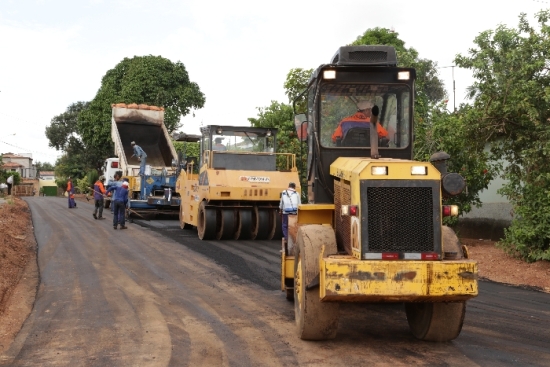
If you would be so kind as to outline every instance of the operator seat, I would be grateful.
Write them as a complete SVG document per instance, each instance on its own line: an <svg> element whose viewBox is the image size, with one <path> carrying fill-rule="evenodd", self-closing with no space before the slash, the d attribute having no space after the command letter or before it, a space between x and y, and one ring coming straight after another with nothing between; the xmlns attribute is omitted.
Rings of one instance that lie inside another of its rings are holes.
<svg viewBox="0 0 550 367"><path fill-rule="evenodd" d="M338 142L337 140L337 146L348 147L370 147L370 128L360 127L353 127L348 130L343 138ZM379 138L379 147L389 147L389 140L386 138Z"/></svg>
<svg viewBox="0 0 550 367"><path fill-rule="evenodd" d="M370 128L359 127L355 127L349 129L346 133L341 142L341 146L346 147L370 147Z"/></svg>

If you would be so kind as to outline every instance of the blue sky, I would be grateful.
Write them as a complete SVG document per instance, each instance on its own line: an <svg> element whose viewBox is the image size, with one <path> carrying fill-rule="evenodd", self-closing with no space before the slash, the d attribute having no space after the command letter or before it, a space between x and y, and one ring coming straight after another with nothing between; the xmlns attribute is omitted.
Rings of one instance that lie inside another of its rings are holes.
<svg viewBox="0 0 550 367"><path fill-rule="evenodd" d="M517 27L519 14L525 11L531 24L535 24L533 16L537 11L550 7L550 2L529 0L515 1L464 0L460 2L431 1L324 1L286 1L207 1L82 0L76 1L0 0L0 153L31 153L34 160L53 163L61 153L49 148L45 130L54 116L64 112L71 103L93 99L107 70L111 69L125 57L157 55L185 64L191 80L197 83L206 97L205 108L183 118L183 132L196 133L200 124L248 125L247 117L256 117L258 107L268 106L272 100L287 102L282 85L290 68L313 68L328 62L338 47L352 42L369 28L380 27L394 29L407 46L416 48L422 58L434 59L441 67L451 65L456 54L467 52L480 32L505 24L510 27ZM456 105L464 101L465 90L473 81L468 71L455 68ZM452 68L441 68L440 75L447 87L450 109L453 105Z"/></svg>

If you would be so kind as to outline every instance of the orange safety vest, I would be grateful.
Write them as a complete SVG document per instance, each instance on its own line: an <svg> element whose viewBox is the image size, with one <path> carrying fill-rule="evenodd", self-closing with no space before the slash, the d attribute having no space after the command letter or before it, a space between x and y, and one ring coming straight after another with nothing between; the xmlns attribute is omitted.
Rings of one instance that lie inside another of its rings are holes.
<svg viewBox="0 0 550 367"><path fill-rule="evenodd" d="M353 115L344 118L339 124L332 136L332 141L335 142L339 138L343 138L343 133L342 124L347 122L351 123L364 124L370 124L370 118L365 115L363 112L358 112ZM379 123L376 124L379 138L383 138L388 136L388 133L384 127Z"/></svg>

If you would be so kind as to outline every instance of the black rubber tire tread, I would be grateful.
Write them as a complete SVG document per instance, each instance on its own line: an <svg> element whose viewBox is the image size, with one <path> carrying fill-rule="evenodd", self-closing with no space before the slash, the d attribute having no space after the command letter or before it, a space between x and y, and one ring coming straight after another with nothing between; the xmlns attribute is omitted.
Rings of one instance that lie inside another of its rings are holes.
<svg viewBox="0 0 550 367"><path fill-rule="evenodd" d="M234 238L235 239L247 240L252 239L252 211L249 209L239 209L238 213L239 219L238 217Z"/></svg>
<svg viewBox="0 0 550 367"><path fill-rule="evenodd" d="M211 208L206 208L206 201L202 201L199 207L198 216L198 221L197 230L199 239L204 240L210 240L215 238L216 234L216 210Z"/></svg>
<svg viewBox="0 0 550 367"><path fill-rule="evenodd" d="M464 302L405 303L405 307L407 318L411 331L416 338L424 341L443 342L450 341L458 337L461 331L465 315L466 307L466 303Z"/></svg>
<svg viewBox="0 0 550 367"><path fill-rule="evenodd" d="M276 233L276 229L278 213L278 209L274 208L268 210L267 209L269 218L268 219L269 230L268 231L267 239L270 240L274 239L275 233Z"/></svg>
<svg viewBox="0 0 550 367"><path fill-rule="evenodd" d="M318 287L305 291L306 286L311 283L319 273L319 257L322 245L326 245L324 256L328 254L335 254L337 250L335 234L332 228L320 225L306 225L299 227L295 252L295 278L294 291L295 317L298 329L298 336L304 340L324 340L336 338L339 314L339 304L334 302L321 302ZM301 273L301 280L298 274L299 268Z"/></svg>
<svg viewBox="0 0 550 367"><path fill-rule="evenodd" d="M238 240L240 236L241 232L241 221L240 210L236 209L234 211L234 217L235 215L234 222L234 230L232 238L234 240Z"/></svg>
<svg viewBox="0 0 550 367"><path fill-rule="evenodd" d="M453 229L447 226L442 226L442 242L443 254L448 253L456 253L457 256L449 259L457 260L460 259L464 259L463 249L457 236Z"/></svg>
<svg viewBox="0 0 550 367"><path fill-rule="evenodd" d="M252 211L252 240L263 240L267 239L270 233L269 211L260 209L255 205Z"/></svg>
<svg viewBox="0 0 550 367"><path fill-rule="evenodd" d="M219 208L219 215L220 221L216 235L216 239L219 240L229 239L233 238L235 231L235 213L233 209L227 209Z"/></svg>
<svg viewBox="0 0 550 367"><path fill-rule="evenodd" d="M275 212L275 230L274 234L273 239L279 240L282 239L283 235L282 228L282 220L281 216L278 211L278 209L276 209Z"/></svg>

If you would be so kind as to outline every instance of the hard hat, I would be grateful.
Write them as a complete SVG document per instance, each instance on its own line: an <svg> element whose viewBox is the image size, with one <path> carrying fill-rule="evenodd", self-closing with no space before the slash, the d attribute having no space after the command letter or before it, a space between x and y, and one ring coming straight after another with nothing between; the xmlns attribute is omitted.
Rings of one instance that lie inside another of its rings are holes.
<svg viewBox="0 0 550 367"><path fill-rule="evenodd" d="M135 145L135 141L133 141L132 140L131 145Z"/></svg>
<svg viewBox="0 0 550 367"><path fill-rule="evenodd" d="M102 174L99 178L100 181L104 181L105 180L105 176L103 175Z"/></svg>
<svg viewBox="0 0 550 367"><path fill-rule="evenodd" d="M365 100L358 102L357 106L358 110L364 110L370 108L372 108L374 104L371 101Z"/></svg>
<svg viewBox="0 0 550 367"><path fill-rule="evenodd" d="M124 187L128 187L129 186L128 181L127 183L126 181L122 183L123 188Z"/></svg>

